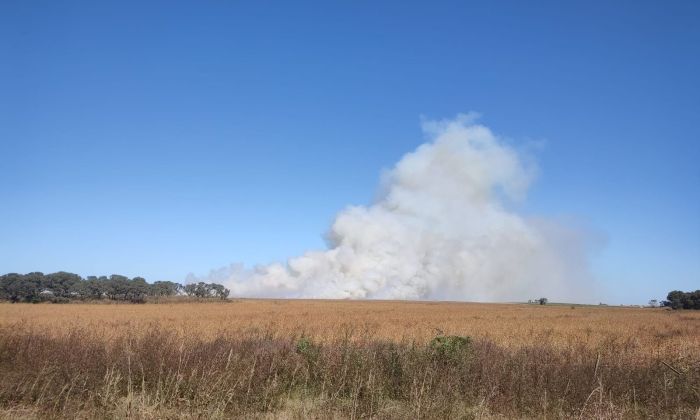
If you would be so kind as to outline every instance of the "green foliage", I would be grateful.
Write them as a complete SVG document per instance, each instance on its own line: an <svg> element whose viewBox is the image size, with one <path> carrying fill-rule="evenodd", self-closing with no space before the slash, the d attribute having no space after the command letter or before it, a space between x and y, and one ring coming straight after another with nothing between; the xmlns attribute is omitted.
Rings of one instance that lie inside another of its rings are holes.
<svg viewBox="0 0 700 420"><path fill-rule="evenodd" d="M301 355L310 363L314 363L318 357L320 353L320 346L314 343L307 337L303 336L297 340L295 348L297 353Z"/></svg>
<svg viewBox="0 0 700 420"><path fill-rule="evenodd" d="M700 309L700 289L693 292L686 292L675 290L677 291L671 291L667 296L667 300L661 303L663 306L670 307L673 309Z"/></svg>
<svg viewBox="0 0 700 420"><path fill-rule="evenodd" d="M314 346L310 339L302 336L297 342L296 345L296 352L300 354L308 354Z"/></svg>
<svg viewBox="0 0 700 420"><path fill-rule="evenodd" d="M63 303L73 300L98 300L103 299L143 303L150 297L160 297L175 296L183 293L201 298L213 298L226 299L231 292L220 284L202 282L188 285L184 287L178 283L167 281L160 281L150 284L143 277L135 277L131 279L122 275L114 274L108 277L104 276L89 276L85 279L76 274L65 272L59 272L46 275L38 271L26 274L10 273L0 276L0 299L12 302L26 302L35 303L44 302Z"/></svg>
<svg viewBox="0 0 700 420"><path fill-rule="evenodd" d="M462 357L469 354L471 347L471 338L466 336L458 336L450 335L452 336L439 335L431 340L429 347L433 355L442 358L449 358L449 359Z"/></svg>
<svg viewBox="0 0 700 420"><path fill-rule="evenodd" d="M178 283L173 282L169 281L155 281L151 287L153 296L173 296L179 294L182 289L182 285Z"/></svg>
<svg viewBox="0 0 700 420"><path fill-rule="evenodd" d="M230 293L229 289L227 289L222 285L214 283L209 283L200 282L196 283L191 283L184 286L183 291L189 296L200 298L215 298L226 299Z"/></svg>

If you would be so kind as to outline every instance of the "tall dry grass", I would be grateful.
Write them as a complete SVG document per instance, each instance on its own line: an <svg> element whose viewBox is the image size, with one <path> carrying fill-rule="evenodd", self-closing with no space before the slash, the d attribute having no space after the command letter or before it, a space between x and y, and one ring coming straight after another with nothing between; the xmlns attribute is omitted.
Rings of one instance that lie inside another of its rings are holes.
<svg viewBox="0 0 700 420"><path fill-rule="evenodd" d="M700 319L696 314L645 310L617 310L610 308L545 308L511 305L428 304L375 302L341 302L257 301L227 304L137 305L0 305L0 406L5 416L177 418L183 417L392 418L545 418L694 418L700 406L700 355L697 330ZM430 342L438 332L474 337L468 345L440 351ZM304 324L304 311L322 316ZM403 321L418 324L414 331L401 326Z"/></svg>

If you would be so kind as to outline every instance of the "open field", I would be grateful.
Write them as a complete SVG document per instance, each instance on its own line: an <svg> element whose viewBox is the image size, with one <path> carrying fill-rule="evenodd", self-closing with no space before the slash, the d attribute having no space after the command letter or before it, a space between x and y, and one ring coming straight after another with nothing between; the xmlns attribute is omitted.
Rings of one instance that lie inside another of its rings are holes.
<svg viewBox="0 0 700 420"><path fill-rule="evenodd" d="M424 417L475 417L694 418L700 411L700 312L589 306L358 301L238 300L219 303L106 304L0 304L0 400L3 416L126 417L366 417L389 418ZM469 342L430 343L437 336L471 336Z"/></svg>
<svg viewBox="0 0 700 420"><path fill-rule="evenodd" d="M670 311L663 309L557 305L545 306L522 304L492 304L437 302L287 300L238 300L221 303L184 303L139 305L117 304L22 305L0 304L0 327L18 323L55 334L82 327L106 336L141 330L153 324L183 334L213 338L224 332L264 331L273 335L306 334L322 340L341 338L350 330L355 337L366 333L377 339L396 341L427 341L434 337L439 330L448 335L466 335L476 338L486 338L499 345L510 348L540 343L543 339L557 346L585 344L593 348L613 342L623 342L640 355L684 353L700 349L700 312L686 311Z"/></svg>

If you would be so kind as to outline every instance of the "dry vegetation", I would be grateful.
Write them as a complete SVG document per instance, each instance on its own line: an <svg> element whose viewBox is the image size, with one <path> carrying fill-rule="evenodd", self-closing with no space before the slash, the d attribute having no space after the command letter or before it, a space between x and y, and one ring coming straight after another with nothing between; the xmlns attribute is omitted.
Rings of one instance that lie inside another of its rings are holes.
<svg viewBox="0 0 700 420"><path fill-rule="evenodd" d="M31 417L264 417L491 418L581 417L586 418L694 418L700 414L700 312L632 308L440 303L264 300L241 300L221 303L104 304L0 304L0 417ZM438 335L471 337L471 342L431 342Z"/></svg>

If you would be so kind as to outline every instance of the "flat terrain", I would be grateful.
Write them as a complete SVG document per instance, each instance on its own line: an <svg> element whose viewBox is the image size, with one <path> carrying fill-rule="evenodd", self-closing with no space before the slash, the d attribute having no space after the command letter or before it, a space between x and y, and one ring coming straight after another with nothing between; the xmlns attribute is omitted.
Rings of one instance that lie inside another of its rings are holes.
<svg viewBox="0 0 700 420"><path fill-rule="evenodd" d="M213 338L223 333L259 331L274 335L306 334L321 340L339 339L349 334L354 338L369 337L382 340L426 342L440 333L485 338L509 348L546 342L558 346L585 344L594 347L624 342L628 349L633 348L641 354L700 352L700 312L645 308L565 305L497 304L442 302L288 300L258 300L246 299L220 303L108 304L0 304L0 326L21 323L27 328L59 334L71 329L87 328L96 333L118 336L127 331L138 331L153 325L183 334Z"/></svg>
<svg viewBox="0 0 700 420"><path fill-rule="evenodd" d="M692 418L700 416L700 312L599 306L363 301L283 300L245 300L200 303L184 302L137 304L0 304L0 418L393 418Z"/></svg>

